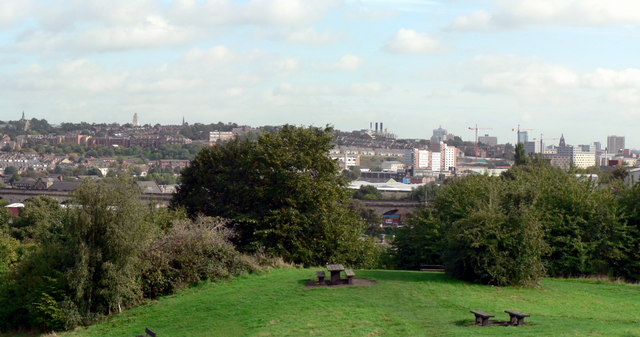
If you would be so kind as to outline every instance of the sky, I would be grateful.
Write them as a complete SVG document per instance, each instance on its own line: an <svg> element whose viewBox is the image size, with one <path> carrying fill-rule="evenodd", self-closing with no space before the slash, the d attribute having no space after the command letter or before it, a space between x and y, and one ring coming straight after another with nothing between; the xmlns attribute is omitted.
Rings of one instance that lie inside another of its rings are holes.
<svg viewBox="0 0 640 337"><path fill-rule="evenodd" d="M627 147L640 148L640 137L636 131L640 113L640 0L184 0L10 0L0 1L0 120L18 120L23 110L27 118L45 118L51 123L70 122L131 122L135 112L142 124L179 124L183 117L190 123L232 122L254 126L288 124L323 126L329 124L341 130L369 129L370 122L383 122L386 129L402 138L427 138L440 126L468 141L475 137L470 127L479 126L481 134L495 135L500 143L516 141L515 128L530 129L530 137L548 138L547 145L563 134L569 144L585 144L600 140L605 145L607 135L625 135Z"/></svg>

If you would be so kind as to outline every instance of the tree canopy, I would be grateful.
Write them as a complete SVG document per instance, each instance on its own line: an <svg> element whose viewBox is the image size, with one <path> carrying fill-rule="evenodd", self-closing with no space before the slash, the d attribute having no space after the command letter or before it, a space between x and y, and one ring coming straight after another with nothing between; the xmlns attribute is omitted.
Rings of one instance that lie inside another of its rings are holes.
<svg viewBox="0 0 640 337"><path fill-rule="evenodd" d="M346 182L335 161L327 157L333 142L332 128L298 127L286 125L276 132L262 134L257 140L237 139L218 146L203 148L196 156L189 167L183 171L181 184L173 200L173 206L183 206L192 218L199 215L218 216L231 219L231 225L238 234L234 241L244 250L266 249L270 253L281 256L289 261L311 265L338 262L354 265L362 264L371 248L370 241L360 239L365 227L361 218L346 206L350 195L345 186Z"/></svg>

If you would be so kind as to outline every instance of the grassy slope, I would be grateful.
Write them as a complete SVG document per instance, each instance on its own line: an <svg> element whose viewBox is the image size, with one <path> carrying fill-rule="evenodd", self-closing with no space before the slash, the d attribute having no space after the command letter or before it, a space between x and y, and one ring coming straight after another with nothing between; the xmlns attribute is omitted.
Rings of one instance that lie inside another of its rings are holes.
<svg viewBox="0 0 640 337"><path fill-rule="evenodd" d="M144 333L144 327L151 327L161 336L453 336L640 336L640 286L583 280L546 279L540 289L520 288L504 288L476 285L451 280L438 273L399 271L357 271L358 276L378 281L376 286L303 290L305 280L316 275L312 269L283 269L268 273L243 277L228 283L202 285L162 299L155 303L132 309L105 322L64 336L133 336ZM509 318L502 310L512 309L530 313L529 326L515 327L478 327L467 325L474 320L470 308L494 313L500 321Z"/></svg>

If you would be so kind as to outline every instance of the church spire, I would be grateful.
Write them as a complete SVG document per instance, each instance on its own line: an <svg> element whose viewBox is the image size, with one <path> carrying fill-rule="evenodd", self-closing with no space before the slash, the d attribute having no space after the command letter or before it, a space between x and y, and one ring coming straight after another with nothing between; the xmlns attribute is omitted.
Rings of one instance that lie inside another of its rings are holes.
<svg viewBox="0 0 640 337"><path fill-rule="evenodd" d="M559 147L565 147L566 145L565 140L563 135L562 133L559 143Z"/></svg>

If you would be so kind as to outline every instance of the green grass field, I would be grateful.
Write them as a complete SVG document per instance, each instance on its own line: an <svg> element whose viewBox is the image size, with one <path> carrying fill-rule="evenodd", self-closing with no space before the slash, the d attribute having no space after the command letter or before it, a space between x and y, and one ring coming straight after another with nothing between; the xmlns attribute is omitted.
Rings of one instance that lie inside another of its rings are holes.
<svg viewBox="0 0 640 337"><path fill-rule="evenodd" d="M100 324L68 333L63 336L133 336L144 333L145 327L149 327L162 336L392 336L640 336L640 285L621 284L591 280L561 279L545 279L540 288L504 288L478 285L452 280L440 273L401 271L357 271L358 277L378 281L377 286L304 289L306 280L315 276L314 269L279 269L268 273L249 275L224 283L207 283L127 311ZM531 314L525 327L479 327L470 325L474 318L469 309L483 310L495 314L497 320L508 320L505 309L514 309Z"/></svg>

